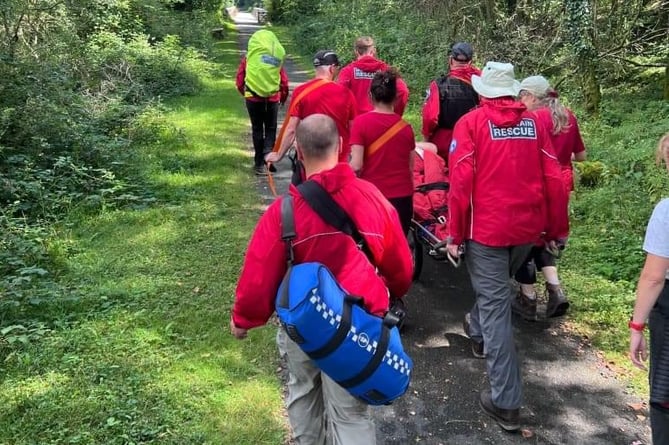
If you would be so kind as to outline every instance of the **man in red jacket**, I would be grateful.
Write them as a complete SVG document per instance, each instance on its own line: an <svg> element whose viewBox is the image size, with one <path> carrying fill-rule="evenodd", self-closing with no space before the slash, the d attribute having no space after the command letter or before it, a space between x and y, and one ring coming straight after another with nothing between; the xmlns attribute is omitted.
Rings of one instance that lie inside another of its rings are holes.
<svg viewBox="0 0 669 445"><path fill-rule="evenodd" d="M351 90L356 99L357 105L357 114L361 114L373 110L369 95L371 82L374 75L377 71L386 71L389 67L386 63L376 58L376 49L372 37L364 36L357 39L354 45L354 52L357 59L343 68L337 78L337 82ZM409 96L409 91L407 85L402 79L397 79L397 97L394 106L394 111L401 116L406 108Z"/></svg>
<svg viewBox="0 0 669 445"><path fill-rule="evenodd" d="M465 257L476 300L463 325L465 332L472 340L472 351L476 357L485 357L491 389L480 392L481 408L505 429L511 431L519 429L519 410L522 400L521 376L515 348L511 323L511 290L508 280L519 268L537 239L545 232L544 239L552 247L565 241L568 234L567 199L559 165L546 130L524 106L514 100L520 89L511 64L488 62L480 76L472 75L472 84L481 97L481 106L463 116L455 126L449 154L449 235L447 248L450 256L458 257L464 244Z"/></svg>
<svg viewBox="0 0 669 445"><path fill-rule="evenodd" d="M282 135L277 141L278 149L266 156L265 161L271 163L280 161L292 145L295 139L295 133L300 121L313 114L324 114L332 118L343 141L342 149L339 155L339 162L348 162L350 155L349 137L351 125L356 113L356 104L355 99L351 92L333 81L340 66L339 58L335 52L328 50L321 50L315 54L313 62L315 69L315 78L301 85L294 90L289 111L290 116Z"/></svg>
<svg viewBox="0 0 669 445"><path fill-rule="evenodd" d="M480 75L480 70L472 65L473 49L469 43L460 42L453 45L448 60L449 72L438 79L432 81L427 92L427 96L422 111L422 132L424 139L437 145L439 155L448 162L448 153L454 126L458 119L478 105L478 96L471 85L471 75Z"/></svg>
<svg viewBox="0 0 669 445"><path fill-rule="evenodd" d="M296 142L301 153L308 178L321 184L349 216L364 239L374 265L359 248L353 238L324 222L304 200L295 186L290 186L289 193L293 197L296 238L293 242L295 263L320 262L329 268L342 286L351 294L362 296L367 310L381 317L389 308L389 296L403 296L410 286L412 271L411 255L395 209L372 184L357 178L348 164L338 162L341 141L333 119L321 114L305 117L297 129ZM315 365L285 333L283 329L278 329L277 340L280 352L286 359L289 374L287 408L296 444L325 444L326 434L330 436L330 443L360 445L375 444L375 430L369 407L351 395L318 369ZM286 247L281 238L281 197L268 208L258 223L251 239L237 287L230 328L234 336L240 339L245 337L248 329L264 325L275 310L275 296L286 271Z"/></svg>

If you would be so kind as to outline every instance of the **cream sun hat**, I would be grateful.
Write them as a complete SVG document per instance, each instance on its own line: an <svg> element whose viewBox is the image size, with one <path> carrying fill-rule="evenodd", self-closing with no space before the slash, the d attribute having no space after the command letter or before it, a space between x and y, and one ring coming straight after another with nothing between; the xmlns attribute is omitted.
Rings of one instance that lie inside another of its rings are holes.
<svg viewBox="0 0 669 445"><path fill-rule="evenodd" d="M495 62L490 61L486 63L480 76L474 75L471 77L473 89L482 96L488 98L493 98L510 96L514 97L518 95L520 91L520 83L514 78L514 68L512 64Z"/></svg>
<svg viewBox="0 0 669 445"><path fill-rule="evenodd" d="M550 89L550 86L548 81L545 77L538 75L532 76L526 78L521 81L520 86L521 90L527 91L535 96L539 97L543 97L547 95Z"/></svg>

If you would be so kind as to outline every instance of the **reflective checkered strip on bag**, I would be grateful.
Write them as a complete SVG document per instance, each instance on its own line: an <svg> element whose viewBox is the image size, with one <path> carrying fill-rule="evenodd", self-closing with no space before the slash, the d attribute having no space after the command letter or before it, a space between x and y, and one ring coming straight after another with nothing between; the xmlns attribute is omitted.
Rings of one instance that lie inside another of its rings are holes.
<svg viewBox="0 0 669 445"><path fill-rule="evenodd" d="M326 303L321 298L317 293L318 288L314 288L311 292L310 303L315 306L316 311L320 313L323 318L328 321L330 325L338 327L341 321L341 314L335 313L333 309L328 307ZM368 336L364 333L358 333L356 326L351 326L347 338L359 346L364 348L372 355L374 354L378 345L377 341L369 342ZM389 350L385 353L384 362L389 366L402 374L409 375L411 371L403 358L401 358L396 354Z"/></svg>

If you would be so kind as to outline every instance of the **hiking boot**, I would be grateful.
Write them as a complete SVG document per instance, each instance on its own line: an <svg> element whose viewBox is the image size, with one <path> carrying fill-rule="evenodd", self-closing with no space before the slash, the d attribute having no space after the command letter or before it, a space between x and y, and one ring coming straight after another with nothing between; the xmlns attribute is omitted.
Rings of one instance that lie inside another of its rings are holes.
<svg viewBox="0 0 669 445"><path fill-rule="evenodd" d="M479 358L481 359L485 358L484 347L484 343L482 340L478 341L471 338L470 331L471 316L470 313L466 313L463 322L463 329L465 333L470 339L471 343L471 347L472 353L475 358Z"/></svg>
<svg viewBox="0 0 669 445"><path fill-rule="evenodd" d="M518 291L515 297L512 299L511 304L512 311L521 317L525 320L530 321L536 321L537 305L537 298L531 299L520 291Z"/></svg>
<svg viewBox="0 0 669 445"><path fill-rule="evenodd" d="M520 429L519 416L520 409L502 409L495 406L492 400L492 395L490 390L485 390L480 393L479 404L483 411L497 422L500 426L500 427L509 432L513 432Z"/></svg>
<svg viewBox="0 0 669 445"><path fill-rule="evenodd" d="M548 299L546 313L547 318L564 316L570 305L566 296L560 285L555 285L547 283L546 286L546 292Z"/></svg>
<svg viewBox="0 0 669 445"><path fill-rule="evenodd" d="M257 176L266 176L267 174L267 170L266 172L265 166L261 165L259 166L254 166L254 174Z"/></svg>

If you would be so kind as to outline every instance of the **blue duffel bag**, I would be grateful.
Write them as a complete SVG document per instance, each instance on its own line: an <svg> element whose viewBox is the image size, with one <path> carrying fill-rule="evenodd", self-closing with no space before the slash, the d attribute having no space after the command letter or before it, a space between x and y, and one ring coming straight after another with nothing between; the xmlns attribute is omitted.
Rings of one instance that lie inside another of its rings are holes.
<svg viewBox="0 0 669 445"><path fill-rule="evenodd" d="M283 238L289 245L288 271L278 291L276 301L276 311L283 327L289 336L316 364L326 374L354 396L371 405L388 404L405 393L410 382L413 362L404 351L397 323L398 319L390 312L384 319L369 313L362 305L362 299L348 294L339 284L328 268L322 264L311 262L292 265L292 240L295 236L292 221L292 197L285 196L282 203ZM290 212L291 222L286 222L286 212Z"/></svg>

